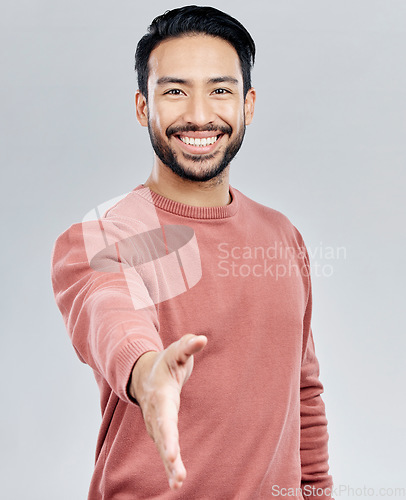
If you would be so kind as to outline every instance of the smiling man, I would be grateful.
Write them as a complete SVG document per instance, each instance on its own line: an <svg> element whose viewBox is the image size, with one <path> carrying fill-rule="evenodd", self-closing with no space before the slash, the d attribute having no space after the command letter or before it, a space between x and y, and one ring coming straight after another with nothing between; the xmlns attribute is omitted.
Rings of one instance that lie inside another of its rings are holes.
<svg viewBox="0 0 406 500"><path fill-rule="evenodd" d="M222 192L228 193L228 171L230 162L241 147L245 131L245 125L251 123L255 99L255 91L251 87L244 92L240 60L234 47L223 39L202 34L188 35L181 37L164 40L152 52L149 59L149 76L147 93L136 92L137 118L143 126L148 125L151 141L156 157L153 173L147 184L153 189L161 175L173 175L174 182L182 186L187 185L194 189L198 182L204 182L205 190L213 190L214 185L222 184ZM184 183L182 178L195 183ZM207 197L202 203L207 204Z"/></svg>
<svg viewBox="0 0 406 500"><path fill-rule="evenodd" d="M328 471L328 433L319 372L310 323L312 305L309 260L300 232L281 213L254 202L229 184L230 164L242 145L245 129L253 119L256 94L250 83L256 45L245 28L231 16L210 7L189 6L169 11L155 19L137 47L136 62L139 89L136 94L137 120L148 130L155 157L150 177L96 221L73 225L57 239L53 257L53 288L78 357L92 367L101 392L102 420L89 499L184 498L188 499L331 498L332 481ZM271 256L268 248L279 248Z"/></svg>

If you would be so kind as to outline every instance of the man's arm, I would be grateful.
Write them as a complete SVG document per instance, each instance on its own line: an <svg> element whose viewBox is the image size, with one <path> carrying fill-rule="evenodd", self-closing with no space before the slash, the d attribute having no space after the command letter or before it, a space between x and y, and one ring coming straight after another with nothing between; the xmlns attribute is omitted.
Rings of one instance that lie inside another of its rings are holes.
<svg viewBox="0 0 406 500"><path fill-rule="evenodd" d="M78 357L101 375L120 398L131 404L139 404L149 434L156 444L168 476L169 484L172 489L180 489L187 474L181 459L177 424L181 389L190 376L193 366L193 355L203 349L207 341L207 337L188 334L164 349L159 334L159 325L156 311L144 282L133 267L123 274L123 255L105 252L98 261L96 270L90 265L83 234L86 230L87 245L91 248L100 237L100 228L97 222L86 223L86 229L80 224L74 225L59 237L54 248L52 264L52 279L55 297ZM110 241L121 241L130 235L114 223L103 220L104 237Z"/></svg>
<svg viewBox="0 0 406 500"><path fill-rule="evenodd" d="M305 258L305 264L307 271L306 279L308 288L307 304L303 322L303 339L300 393L301 423L301 442L300 447L302 479L302 491L305 499L318 500L330 499L332 492L332 479L328 472L328 442L327 421L324 403L321 397L323 386L319 378L319 365L316 355L311 325L312 305L312 296L309 258L306 251Z"/></svg>
<svg viewBox="0 0 406 500"><path fill-rule="evenodd" d="M127 386L135 361L147 351L160 351L164 350L159 334L159 325L156 309L149 296L147 288L135 269L128 267L125 275L118 257L106 254L103 262L98 262L98 271L90 265L88 248L97 247L100 236L100 228L98 220L85 223L73 225L59 237L55 243L52 262L52 281L56 302L63 316L66 327L78 357L104 378L115 393L126 402L134 404L128 397ZM129 236L129 229L110 221L103 220L104 236L110 241L119 241ZM134 308L134 299L146 307ZM86 234L86 245L84 238Z"/></svg>

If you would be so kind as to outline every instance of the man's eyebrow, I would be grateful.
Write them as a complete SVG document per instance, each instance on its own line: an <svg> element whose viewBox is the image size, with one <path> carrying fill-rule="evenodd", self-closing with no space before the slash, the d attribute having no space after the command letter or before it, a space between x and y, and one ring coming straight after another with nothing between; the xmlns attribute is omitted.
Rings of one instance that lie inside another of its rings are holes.
<svg viewBox="0 0 406 500"><path fill-rule="evenodd" d="M185 79L168 76L158 78L157 85L176 84L187 85L191 85L190 81ZM210 78L207 82L208 84L227 83L238 85L239 81L235 78L231 76L221 76L217 77Z"/></svg>
<svg viewBox="0 0 406 500"><path fill-rule="evenodd" d="M180 84L187 85L191 83L189 81L184 79L167 76L165 77L158 78L157 85L164 85L170 83L176 84Z"/></svg>
<svg viewBox="0 0 406 500"><path fill-rule="evenodd" d="M218 77L212 78L208 80L208 83L214 84L219 83L229 83L237 85L239 84L239 82L236 78L229 76L222 76Z"/></svg>

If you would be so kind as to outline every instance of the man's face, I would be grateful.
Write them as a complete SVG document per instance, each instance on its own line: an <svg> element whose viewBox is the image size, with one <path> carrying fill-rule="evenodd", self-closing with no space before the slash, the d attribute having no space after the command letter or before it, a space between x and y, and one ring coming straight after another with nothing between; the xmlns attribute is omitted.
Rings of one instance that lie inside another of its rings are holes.
<svg viewBox="0 0 406 500"><path fill-rule="evenodd" d="M153 50L149 59L148 104L142 95L137 93L137 116L141 124L148 127L152 145L159 161L180 177L194 181L206 181L218 176L228 165L241 147L245 131L245 126L251 122L255 99L255 90L251 88L244 100L243 81L239 57L233 46L222 39L204 35L191 35L164 41Z"/></svg>

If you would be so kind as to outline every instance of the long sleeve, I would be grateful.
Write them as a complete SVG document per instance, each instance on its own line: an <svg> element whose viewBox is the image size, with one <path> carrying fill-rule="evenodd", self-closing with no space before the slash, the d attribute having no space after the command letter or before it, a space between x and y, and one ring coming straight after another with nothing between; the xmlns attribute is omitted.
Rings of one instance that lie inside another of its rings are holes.
<svg viewBox="0 0 406 500"><path fill-rule="evenodd" d="M105 379L117 396L127 402L131 401L128 397L126 389L133 365L140 355L149 350L158 351L164 349L158 333L159 325L155 306L144 281L129 262L125 262L119 251L119 244L132 234L125 223L103 219L102 236L104 240L105 250L99 253L101 235L100 220L73 225L58 238L54 247L52 262L52 283L57 304L62 314L68 332L79 359L92 367L95 372Z"/></svg>
<svg viewBox="0 0 406 500"><path fill-rule="evenodd" d="M303 325L303 340L300 390L301 410L301 441L300 445L302 480L302 491L305 499L317 500L330 499L332 491L332 479L328 472L328 442L327 421L324 403L321 397L323 386L319 379L319 364L316 356L313 336L311 328L312 298L309 258L306 251L305 256L307 273L308 291L307 305Z"/></svg>

